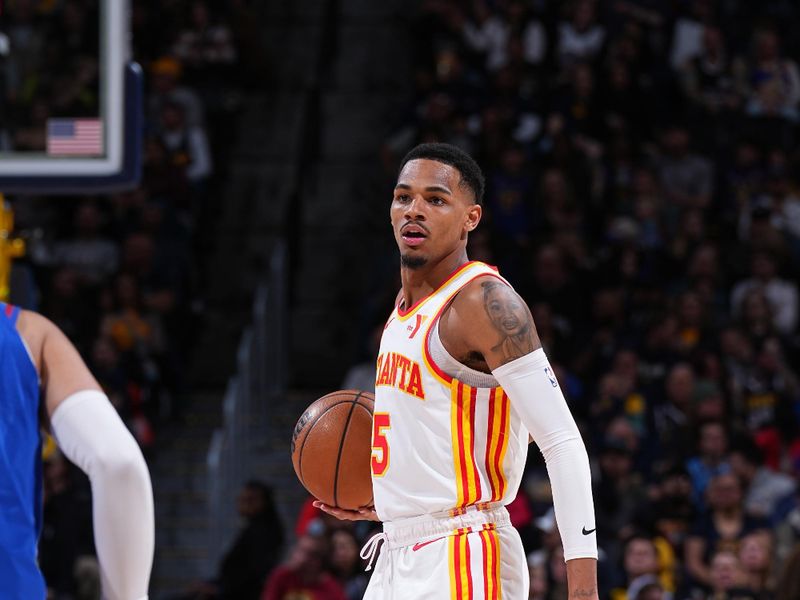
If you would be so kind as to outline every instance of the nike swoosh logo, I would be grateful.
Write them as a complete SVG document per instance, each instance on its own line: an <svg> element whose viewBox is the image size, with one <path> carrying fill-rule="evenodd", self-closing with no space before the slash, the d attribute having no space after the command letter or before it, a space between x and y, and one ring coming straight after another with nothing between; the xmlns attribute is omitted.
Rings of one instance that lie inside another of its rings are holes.
<svg viewBox="0 0 800 600"><path fill-rule="evenodd" d="M437 538L423 542L419 542L415 544L412 548L412 551L416 552L425 546L440 540L445 539L446 535L441 537Z"/></svg>
<svg viewBox="0 0 800 600"><path fill-rule="evenodd" d="M597 530L595 529L597 528L590 529L592 530L587 530L584 525L584 527L582 529L582 533L584 536L589 535Z"/></svg>

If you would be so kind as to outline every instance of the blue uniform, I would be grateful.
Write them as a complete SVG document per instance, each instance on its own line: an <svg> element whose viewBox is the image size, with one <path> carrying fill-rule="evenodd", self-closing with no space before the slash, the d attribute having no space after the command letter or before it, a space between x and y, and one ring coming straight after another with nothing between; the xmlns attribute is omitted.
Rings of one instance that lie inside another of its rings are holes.
<svg viewBox="0 0 800 600"><path fill-rule="evenodd" d="M41 441L39 425L39 381L35 367L15 326L20 309L0 302L0 596L5 600L40 600L46 597L46 585L37 564L37 545L42 523L42 484Z"/></svg>

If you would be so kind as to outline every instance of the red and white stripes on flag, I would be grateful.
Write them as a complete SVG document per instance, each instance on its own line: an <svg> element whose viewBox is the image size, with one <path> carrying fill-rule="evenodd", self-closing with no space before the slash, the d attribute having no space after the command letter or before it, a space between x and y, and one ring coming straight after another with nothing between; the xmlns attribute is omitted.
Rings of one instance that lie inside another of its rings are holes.
<svg viewBox="0 0 800 600"><path fill-rule="evenodd" d="M101 119L85 118L68 119L64 118L48 119L47 128L47 155L56 155L85 156L103 154L103 123Z"/></svg>

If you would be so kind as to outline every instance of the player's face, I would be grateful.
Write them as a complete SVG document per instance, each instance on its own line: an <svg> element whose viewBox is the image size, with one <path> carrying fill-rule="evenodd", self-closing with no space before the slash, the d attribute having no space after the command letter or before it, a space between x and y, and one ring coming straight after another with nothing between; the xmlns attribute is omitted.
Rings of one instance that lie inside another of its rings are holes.
<svg viewBox="0 0 800 600"><path fill-rule="evenodd" d="M408 268L420 268L431 261L436 262L450 254L461 251L466 245L467 233L477 226L481 215L481 207L475 204L471 191L461 183L461 175L456 168L433 160L417 159L408 162L401 171L394 191L390 214L395 237L401 254L401 263Z"/></svg>

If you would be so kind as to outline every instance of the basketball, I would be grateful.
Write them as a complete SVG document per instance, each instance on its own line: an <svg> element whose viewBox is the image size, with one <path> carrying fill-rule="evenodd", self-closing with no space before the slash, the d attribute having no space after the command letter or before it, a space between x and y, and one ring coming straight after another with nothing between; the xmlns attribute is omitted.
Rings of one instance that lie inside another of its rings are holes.
<svg viewBox="0 0 800 600"><path fill-rule="evenodd" d="M299 480L314 497L328 505L351 510L372 504L373 499L370 467L372 420L374 401L374 395L368 392L353 390L340 390L326 395L313 402L300 417L294 429L291 446L293 465Z"/></svg>

